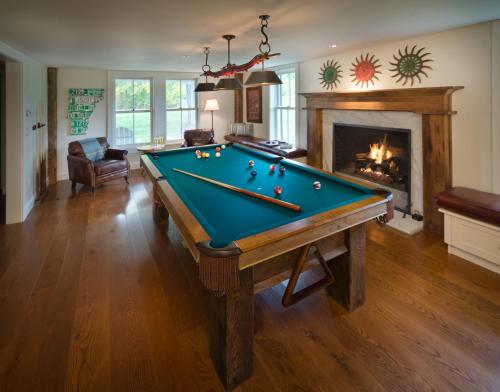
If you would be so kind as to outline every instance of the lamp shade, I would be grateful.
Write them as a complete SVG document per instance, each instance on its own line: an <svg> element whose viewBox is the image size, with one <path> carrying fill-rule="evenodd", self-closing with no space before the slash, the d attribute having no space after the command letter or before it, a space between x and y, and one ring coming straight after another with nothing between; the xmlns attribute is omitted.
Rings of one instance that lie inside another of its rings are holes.
<svg viewBox="0 0 500 392"><path fill-rule="evenodd" d="M217 99L208 99L205 104L205 106L204 110L207 111L215 111L219 110L219 107Z"/></svg>
<svg viewBox="0 0 500 392"><path fill-rule="evenodd" d="M251 73L245 83L246 86L260 86L275 85L282 84L282 81L274 71L256 71Z"/></svg>
<svg viewBox="0 0 500 392"><path fill-rule="evenodd" d="M215 85L214 83L210 83L206 82L204 83L202 82L197 85L194 91L197 92L215 91L216 90Z"/></svg>
<svg viewBox="0 0 500 392"><path fill-rule="evenodd" d="M226 78L224 79L220 79L216 87L217 90L238 90L243 88L243 86L239 80L235 78Z"/></svg>

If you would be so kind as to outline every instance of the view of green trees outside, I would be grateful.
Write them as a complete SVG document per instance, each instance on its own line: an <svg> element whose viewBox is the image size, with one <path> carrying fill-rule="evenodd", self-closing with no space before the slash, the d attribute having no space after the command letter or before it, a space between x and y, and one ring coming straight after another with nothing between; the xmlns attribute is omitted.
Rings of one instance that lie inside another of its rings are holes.
<svg viewBox="0 0 500 392"><path fill-rule="evenodd" d="M115 122L115 140L118 145L125 145L145 143L151 143L151 79L115 79L115 111L116 115ZM195 80L167 80L165 85L166 125L166 140L182 140L184 130L196 128L196 109Z"/></svg>
<svg viewBox="0 0 500 392"><path fill-rule="evenodd" d="M124 145L142 143L151 143L151 80L127 79L117 79L115 82L115 103L116 119L115 123L116 131L116 143L119 145Z"/></svg>
<svg viewBox="0 0 500 392"><path fill-rule="evenodd" d="M182 139L184 130L196 128L196 97L194 92L195 84L195 80L166 80L166 136L167 140L178 140Z"/></svg>

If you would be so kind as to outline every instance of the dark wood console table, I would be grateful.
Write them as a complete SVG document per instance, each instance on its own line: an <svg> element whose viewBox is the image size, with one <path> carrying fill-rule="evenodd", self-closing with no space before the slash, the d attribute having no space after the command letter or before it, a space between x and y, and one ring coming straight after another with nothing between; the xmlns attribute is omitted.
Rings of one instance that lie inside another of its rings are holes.
<svg viewBox="0 0 500 392"><path fill-rule="evenodd" d="M252 136L234 135L225 135L225 140L230 142L237 143L250 147L271 153L277 155L282 156L286 158L293 159L307 156L307 150L300 148L294 147L290 149L281 149L277 147L269 147L258 143L267 140L265 139Z"/></svg>

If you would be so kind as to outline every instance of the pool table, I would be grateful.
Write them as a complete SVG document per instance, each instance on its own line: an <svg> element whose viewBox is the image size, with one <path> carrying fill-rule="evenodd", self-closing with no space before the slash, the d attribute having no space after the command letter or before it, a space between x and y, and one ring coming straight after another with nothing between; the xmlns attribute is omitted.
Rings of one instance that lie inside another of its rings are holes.
<svg viewBox="0 0 500 392"><path fill-rule="evenodd" d="M184 148L141 155L142 165L153 182L154 218L158 222L170 216L183 236L185 244L198 265L199 277L209 294L210 354L222 382L230 390L251 375L253 359L253 317L254 293L289 279L282 302L287 307L325 286L327 293L351 311L364 303L364 276L365 222L374 219L385 221L392 216L392 196L390 192L370 186L353 179L319 170L298 162L236 144ZM299 206L300 212L211 183L176 170L183 171ZM325 277L296 292L295 287L302 271L320 266ZM210 158L197 158L196 150L209 153ZM281 195L275 195L275 186L280 186L283 191ZM313 186L315 180L321 182L320 190ZM216 147L221 148L220 157L216 157Z"/></svg>

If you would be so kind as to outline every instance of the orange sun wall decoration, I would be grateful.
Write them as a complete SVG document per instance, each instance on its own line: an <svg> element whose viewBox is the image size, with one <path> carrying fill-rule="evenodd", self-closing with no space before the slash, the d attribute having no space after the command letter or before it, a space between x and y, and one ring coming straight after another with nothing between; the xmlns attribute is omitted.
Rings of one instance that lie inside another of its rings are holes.
<svg viewBox="0 0 500 392"><path fill-rule="evenodd" d="M360 58L357 57L350 70L352 72L350 76L354 77L351 81L356 82L356 86L368 87L370 82L374 86L374 79L379 80L377 74L382 73L377 69L381 67L381 64L378 64L380 59L376 59L374 55L367 54L365 55L361 54Z"/></svg>

